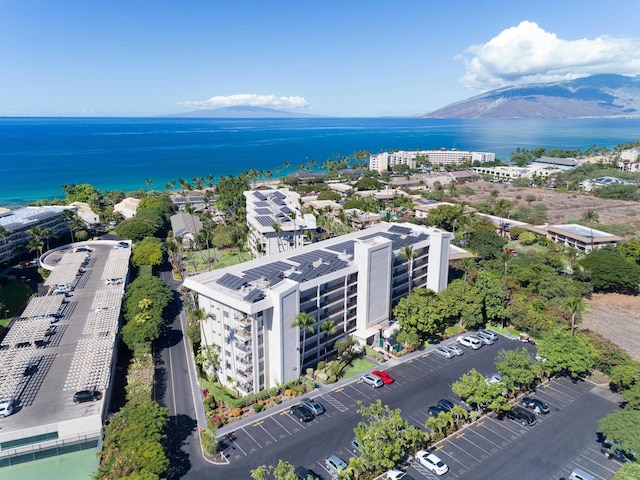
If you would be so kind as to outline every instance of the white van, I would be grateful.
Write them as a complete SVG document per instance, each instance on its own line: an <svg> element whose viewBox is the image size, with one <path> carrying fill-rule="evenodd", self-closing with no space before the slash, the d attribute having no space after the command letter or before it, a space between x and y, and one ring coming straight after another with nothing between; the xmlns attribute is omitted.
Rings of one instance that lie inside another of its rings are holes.
<svg viewBox="0 0 640 480"><path fill-rule="evenodd" d="M574 468L571 473L569 477L570 480L595 480L593 476L592 475L585 472L578 468Z"/></svg>

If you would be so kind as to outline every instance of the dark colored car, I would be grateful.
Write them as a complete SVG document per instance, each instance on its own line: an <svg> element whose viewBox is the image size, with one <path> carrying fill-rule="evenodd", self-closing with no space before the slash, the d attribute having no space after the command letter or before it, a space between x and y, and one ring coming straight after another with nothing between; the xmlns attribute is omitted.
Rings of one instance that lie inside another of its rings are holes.
<svg viewBox="0 0 640 480"><path fill-rule="evenodd" d="M509 410L504 412L504 416L519 422L524 426L534 426L537 422L535 415L531 412L523 408L518 406L514 406Z"/></svg>
<svg viewBox="0 0 640 480"><path fill-rule="evenodd" d="M450 412L453 409L454 405L450 400L446 399L440 399L437 403L437 407L446 412Z"/></svg>
<svg viewBox="0 0 640 480"><path fill-rule="evenodd" d="M428 408L428 412L431 416L436 417L441 413L445 412L446 411L441 408L436 406L431 406Z"/></svg>
<svg viewBox="0 0 640 480"><path fill-rule="evenodd" d="M321 477L316 474L315 472L304 467L297 467L294 471L295 474L299 479L304 480L321 480Z"/></svg>
<svg viewBox="0 0 640 480"><path fill-rule="evenodd" d="M102 392L95 390L83 390L75 393L73 397L74 403L80 403L92 401L94 402L102 398Z"/></svg>
<svg viewBox="0 0 640 480"><path fill-rule="evenodd" d="M549 406L545 403L538 399L529 397L524 397L521 402L523 406L537 413L542 414L549 414Z"/></svg>
<svg viewBox="0 0 640 480"><path fill-rule="evenodd" d="M291 412L298 418L300 422L308 422L314 419L315 417L311 411L301 405L291 407Z"/></svg>
<svg viewBox="0 0 640 480"><path fill-rule="evenodd" d="M613 443L606 440L602 442L601 451L607 458L611 459L616 460L623 463L630 462L636 460L633 454L620 449L613 448Z"/></svg>

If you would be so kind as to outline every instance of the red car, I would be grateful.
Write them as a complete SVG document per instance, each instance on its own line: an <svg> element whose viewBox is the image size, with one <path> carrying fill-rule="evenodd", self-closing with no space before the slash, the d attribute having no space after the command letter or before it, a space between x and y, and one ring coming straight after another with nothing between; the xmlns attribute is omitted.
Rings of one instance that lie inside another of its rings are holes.
<svg viewBox="0 0 640 480"><path fill-rule="evenodd" d="M388 372L375 370L371 372L372 374L373 375L381 379L384 384L390 384L394 382L394 378L387 373Z"/></svg>

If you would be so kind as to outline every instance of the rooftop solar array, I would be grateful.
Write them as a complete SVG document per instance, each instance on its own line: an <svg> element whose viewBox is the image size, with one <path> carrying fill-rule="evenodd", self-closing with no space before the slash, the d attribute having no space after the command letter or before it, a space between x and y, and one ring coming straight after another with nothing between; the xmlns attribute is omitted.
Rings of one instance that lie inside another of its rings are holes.
<svg viewBox="0 0 640 480"><path fill-rule="evenodd" d="M289 257L284 260L275 260L241 272L233 273L226 273L216 280L217 284L230 290L236 291L243 296L242 300L253 303L265 297L264 290L272 287L286 278L298 282L305 282L348 267L353 262L354 246L356 241L381 237L391 240L393 251L398 251L405 245L413 245L428 239L429 235L425 232L400 225L392 225L386 230L378 230L367 235L360 236L357 240L352 239Z"/></svg>
<svg viewBox="0 0 640 480"><path fill-rule="evenodd" d="M250 223L256 224L265 229L271 228L275 223L279 223L288 230L292 230L289 226L292 221L292 217L295 212L295 219L304 219L302 213L298 210L296 197L284 193L278 190L271 190L267 191L256 191L245 193L247 200L247 217ZM304 229L304 221L295 224L298 229Z"/></svg>
<svg viewBox="0 0 640 480"><path fill-rule="evenodd" d="M103 280L114 279L124 279L127 275L129 263L129 258L132 251L128 248L123 249L114 249L109 252L109 255L104 268L101 279Z"/></svg>
<svg viewBox="0 0 640 480"><path fill-rule="evenodd" d="M82 267L87 261L89 256L89 252L73 252L71 251L64 254L59 261L44 283L45 286L66 285L71 285L76 282L77 275Z"/></svg>
<svg viewBox="0 0 640 480"><path fill-rule="evenodd" d="M17 389L23 378L23 373L36 352L35 348L28 348L26 349L20 349L0 350L0 400L12 397L16 394Z"/></svg>
<svg viewBox="0 0 640 480"><path fill-rule="evenodd" d="M65 297L62 295L47 295L49 296L34 297L30 300L27 306L21 315L22 318L28 318L53 315L61 310Z"/></svg>
<svg viewBox="0 0 640 480"><path fill-rule="evenodd" d="M277 223L275 219L269 216L259 216L255 218L257 222L264 227L270 227Z"/></svg>
<svg viewBox="0 0 640 480"><path fill-rule="evenodd" d="M109 382L110 369L113 353L113 348L115 335L100 335L98 336L91 336L83 338L78 342L64 386L63 390L74 390L95 389L103 391L107 386Z"/></svg>
<svg viewBox="0 0 640 480"><path fill-rule="evenodd" d="M50 318L44 317L40 318L20 319L15 320L5 336L1 345L4 348L30 347L35 347L37 342L41 342L45 339L45 335L51 323Z"/></svg>
<svg viewBox="0 0 640 480"><path fill-rule="evenodd" d="M269 215L272 213L270 209L268 208L264 208L260 207L262 208L257 208L254 210L256 214L261 215Z"/></svg>

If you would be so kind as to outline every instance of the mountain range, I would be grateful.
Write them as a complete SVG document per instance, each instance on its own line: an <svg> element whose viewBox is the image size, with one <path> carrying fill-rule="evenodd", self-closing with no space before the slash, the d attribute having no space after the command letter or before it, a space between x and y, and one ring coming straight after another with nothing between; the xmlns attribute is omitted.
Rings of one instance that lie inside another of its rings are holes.
<svg viewBox="0 0 640 480"><path fill-rule="evenodd" d="M432 112L418 116L425 118L569 118L592 117L640 117L640 76L632 77L614 74L599 74L567 81L510 86L492 90L466 100L454 103Z"/></svg>

